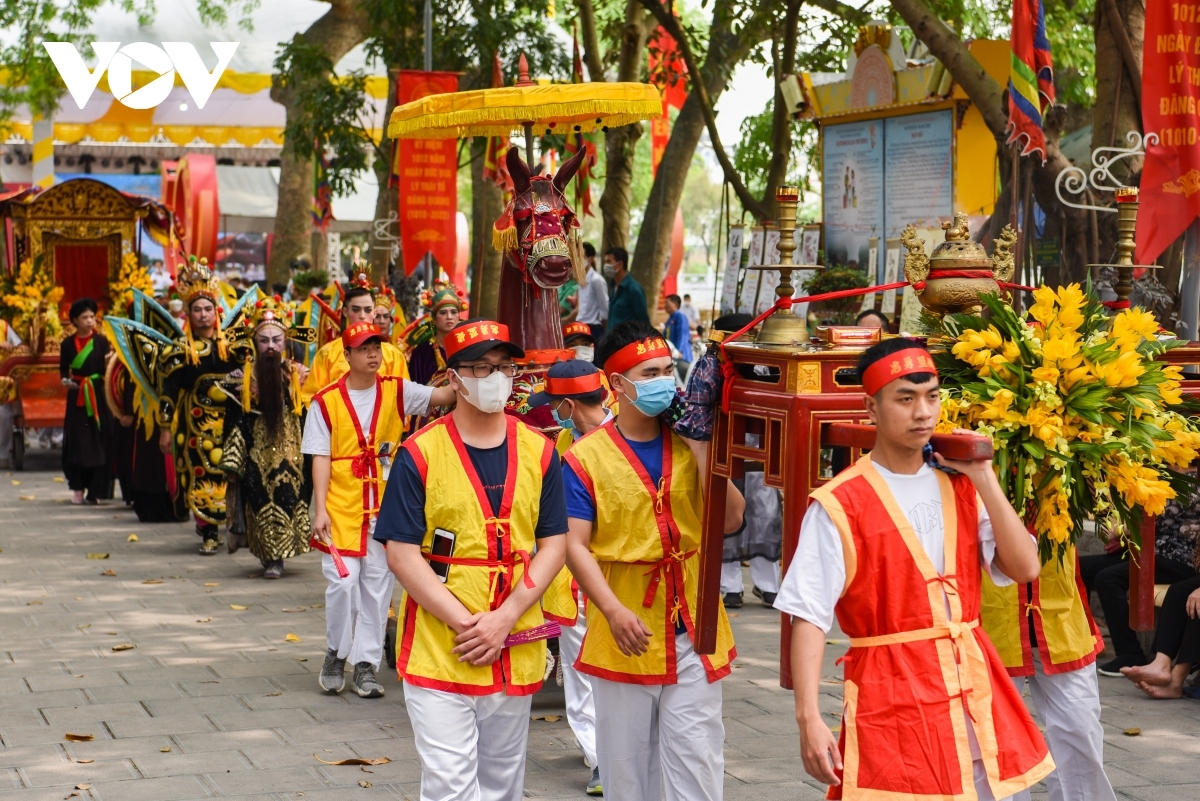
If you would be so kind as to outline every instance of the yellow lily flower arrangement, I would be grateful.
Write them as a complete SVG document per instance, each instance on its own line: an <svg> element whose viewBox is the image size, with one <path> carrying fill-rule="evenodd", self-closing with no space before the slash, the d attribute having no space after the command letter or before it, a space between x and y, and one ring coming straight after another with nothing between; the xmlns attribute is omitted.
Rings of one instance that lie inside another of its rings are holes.
<svg viewBox="0 0 1200 801"><path fill-rule="evenodd" d="M40 329L43 337L57 338L62 335L62 326L59 317L59 305L63 296L63 288L55 285L50 271L43 269L43 258L39 255L36 260L28 258L22 261L14 274L0 279L0 314L10 321L13 327L25 343L33 345L35 329Z"/></svg>
<svg viewBox="0 0 1200 801"><path fill-rule="evenodd" d="M1045 286L1034 291L1034 305L1021 316L994 294L982 298L990 318L966 314L924 317L934 341L946 347L933 349L943 388L939 432L963 427L992 437L996 450L995 468L1008 498L1037 533L1043 561L1060 555L1079 537L1085 518L1095 517L1100 531L1140 547L1140 514L1161 515L1168 500L1194 490L1196 480L1174 469L1189 466L1200 451L1200 430L1195 417L1200 405L1181 394L1181 368L1156 359L1183 341L1160 336L1155 316L1139 309L1125 310L1111 317L1093 293L1073 284L1054 290Z"/></svg>

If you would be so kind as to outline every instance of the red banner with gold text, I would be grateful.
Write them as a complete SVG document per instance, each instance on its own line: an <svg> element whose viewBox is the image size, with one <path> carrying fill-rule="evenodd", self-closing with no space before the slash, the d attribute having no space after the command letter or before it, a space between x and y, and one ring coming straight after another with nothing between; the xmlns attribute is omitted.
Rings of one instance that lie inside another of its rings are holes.
<svg viewBox="0 0 1200 801"><path fill-rule="evenodd" d="M448 272L453 271L456 252L457 171L457 139L403 139L398 142L395 170L398 180L399 202L399 223L405 275L411 275L430 252L440 267ZM457 92L459 76L455 73L400 70L398 85L398 103L402 104L436 94Z"/></svg>
<svg viewBox="0 0 1200 801"><path fill-rule="evenodd" d="M1142 102L1143 130L1158 135L1160 141L1147 147L1140 189L1141 209L1137 219L1137 263L1147 264L1160 255L1200 213L1200 114L1197 107L1200 96L1200 3L1175 2L1171 0L1154 0L1146 5Z"/></svg>
<svg viewBox="0 0 1200 801"><path fill-rule="evenodd" d="M648 43L648 62L649 82L659 88L663 99L662 116L651 120L652 171L656 173L670 137L671 125L669 115L669 108L681 109L687 97L687 68L679 52L677 41L660 25Z"/></svg>

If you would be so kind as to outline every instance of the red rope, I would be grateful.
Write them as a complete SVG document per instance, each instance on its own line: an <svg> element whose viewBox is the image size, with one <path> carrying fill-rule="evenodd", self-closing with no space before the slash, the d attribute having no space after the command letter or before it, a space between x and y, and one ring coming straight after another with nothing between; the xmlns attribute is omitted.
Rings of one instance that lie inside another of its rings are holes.
<svg viewBox="0 0 1200 801"><path fill-rule="evenodd" d="M1127 300L1117 300L1113 301L1102 301L1101 305L1111 310L1126 310L1131 308L1131 301Z"/></svg>

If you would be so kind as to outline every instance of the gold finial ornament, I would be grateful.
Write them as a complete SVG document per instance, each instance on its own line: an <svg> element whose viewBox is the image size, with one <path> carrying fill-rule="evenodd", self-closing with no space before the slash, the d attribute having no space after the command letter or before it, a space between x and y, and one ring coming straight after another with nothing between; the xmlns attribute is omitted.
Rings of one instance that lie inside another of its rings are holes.
<svg viewBox="0 0 1200 801"><path fill-rule="evenodd" d="M1011 227L1006 225L997 241L994 255L990 258L983 246L971 240L967 214L957 211L951 221L942 222L946 240L936 247L931 255L926 256L923 243L913 226L905 227L900 239L908 251L905 260L905 275L925 308L939 315L980 310L979 296L984 293L996 293L1001 290L998 282L1010 280L1015 269L1013 249L1018 237Z"/></svg>
<svg viewBox="0 0 1200 801"><path fill-rule="evenodd" d="M780 281L776 291L777 302L785 298L790 299L794 296L795 290L791 279L793 270L798 266L794 262L793 255L798 246L795 240L796 214L799 201L800 189L796 186L779 186L776 192L778 212L777 226L780 233L778 248L780 255L780 264L764 265L755 269L776 269L780 271ZM806 321L788 307L778 309L764 321L755 342L761 345L792 345L805 344L810 341ZM815 265L799 265L806 269L820 269Z"/></svg>

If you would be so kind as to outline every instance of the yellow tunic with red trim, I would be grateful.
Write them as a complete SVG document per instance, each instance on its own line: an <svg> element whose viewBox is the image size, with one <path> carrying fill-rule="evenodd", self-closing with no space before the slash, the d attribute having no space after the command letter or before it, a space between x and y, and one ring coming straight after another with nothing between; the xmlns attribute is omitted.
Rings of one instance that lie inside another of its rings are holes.
<svg viewBox="0 0 1200 801"><path fill-rule="evenodd" d="M345 377L316 393L309 414L321 413L330 431L331 474L326 506L331 519L333 544L343 556L365 557L371 519L377 516L385 480L380 448L388 442L390 458L395 457L403 431L403 379L380 375L377 379L374 413L369 429L364 430L351 402ZM314 537L311 546L328 554L328 547Z"/></svg>
<svg viewBox="0 0 1200 801"><path fill-rule="evenodd" d="M609 585L624 606L637 614L651 631L648 652L640 656L622 655L606 619L594 605L588 608L587 630L575 668L584 673L618 682L641 684L674 684L677 680L675 621L680 619L694 642L703 507L699 471L689 448L682 439L663 426L663 472L659 486L655 488L641 463L615 425L615 420L610 420L578 440L564 458L588 490L597 510L590 547ZM723 606L720 610L715 654L700 656L710 683L728 675L737 652Z"/></svg>
<svg viewBox="0 0 1200 801"><path fill-rule="evenodd" d="M349 372L343 342L339 338L329 342L318 350L301 391L303 403L307 406L319 391L333 384ZM382 347L382 363L378 375L402 378L409 378L409 373L407 363L401 351L389 342L383 342Z"/></svg>
<svg viewBox="0 0 1200 801"><path fill-rule="evenodd" d="M835 609L840 626L850 639L845 664L843 723L839 746L845 759L841 786L831 787L827 798L962 801L977 798L967 726L973 726L993 796L1003 799L1037 783L1055 768L1045 743L979 622L981 570L978 537L978 495L968 478L936 472L941 494L945 533L943 573L939 574L882 476L866 456L810 495L829 515L838 530L844 550L846 583Z"/></svg>
<svg viewBox="0 0 1200 801"><path fill-rule="evenodd" d="M529 556L534 550L541 503L542 480L552 458L553 446L543 435L511 416L507 417L508 462L501 509L494 511L451 415L435 421L409 438L403 446L410 454L426 488L424 554L430 558L435 530L440 529L455 534L454 552L448 561L446 587L472 614L500 608L517 581L532 582L526 576ZM542 686L546 659L545 640L503 648L499 659L489 666L476 666L457 660L454 630L421 607L406 593L401 602L401 617L398 624L397 669L400 679L415 686L470 695L487 695L501 692L513 696L531 695ZM545 623L540 605L534 604L518 620L512 631L521 632Z"/></svg>
<svg viewBox="0 0 1200 801"><path fill-rule="evenodd" d="M1077 548L1070 546L1060 561L1054 557L1043 566L1038 580L1030 584L996 587L986 576L983 584L982 623L1011 676L1028 676L1034 673L1030 623L1034 626L1043 672L1050 675L1076 670L1094 663L1104 648L1103 640L1093 619L1079 572Z"/></svg>
<svg viewBox="0 0 1200 801"><path fill-rule="evenodd" d="M543 612L546 617L557 622L563 626L576 626L578 619L578 586L568 568L564 566L542 597ZM555 448L561 458L575 441L573 430L561 429L555 440Z"/></svg>

